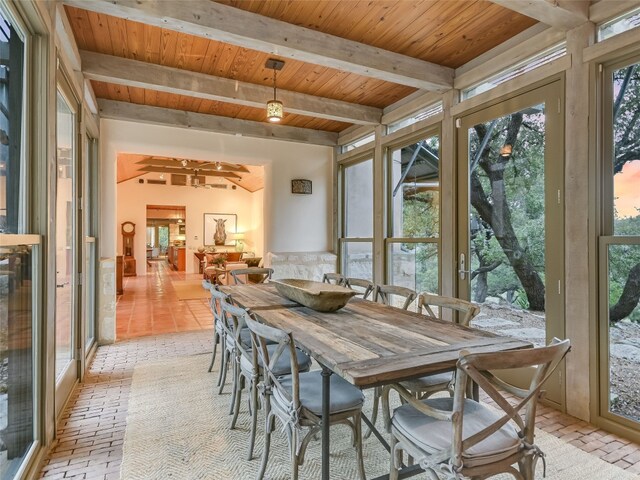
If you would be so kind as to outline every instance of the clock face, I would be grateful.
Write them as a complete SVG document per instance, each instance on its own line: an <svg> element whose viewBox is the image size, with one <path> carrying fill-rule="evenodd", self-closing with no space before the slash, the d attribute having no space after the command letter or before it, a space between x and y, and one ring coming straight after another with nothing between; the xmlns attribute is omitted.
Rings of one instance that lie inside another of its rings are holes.
<svg viewBox="0 0 640 480"><path fill-rule="evenodd" d="M134 231L135 227L136 226L132 223L130 222L126 222L122 224L122 231L126 233L130 233Z"/></svg>

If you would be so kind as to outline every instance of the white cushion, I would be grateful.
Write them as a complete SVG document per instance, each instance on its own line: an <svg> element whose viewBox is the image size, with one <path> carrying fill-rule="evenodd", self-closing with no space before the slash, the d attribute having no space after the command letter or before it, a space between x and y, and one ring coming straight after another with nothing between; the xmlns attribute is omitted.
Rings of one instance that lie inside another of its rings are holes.
<svg viewBox="0 0 640 480"><path fill-rule="evenodd" d="M453 423L449 421L441 421L420 412L408 403L395 410L392 419L392 426L416 445L427 453L433 453L444 450L450 447L452 441ZM467 467L483 465L504 459L519 451L522 445L516 430L511 424L507 423L489 437L473 446L463 453L463 462ZM501 413L470 399L465 399L464 404L463 433L462 438L465 440L501 418ZM440 410L453 411L453 398L435 398L422 401L427 405Z"/></svg>
<svg viewBox="0 0 640 480"><path fill-rule="evenodd" d="M330 412L333 414L355 409L362 406L364 402L364 396L360 390L336 374L330 376ZM322 415L322 381L321 370L312 371L299 374L299 388L300 402L304 408L319 416ZM287 376L280 379L280 383L286 390L289 394L291 392L292 380L291 376ZM277 387L274 391L274 399L284 404L290 403L282 394Z"/></svg>

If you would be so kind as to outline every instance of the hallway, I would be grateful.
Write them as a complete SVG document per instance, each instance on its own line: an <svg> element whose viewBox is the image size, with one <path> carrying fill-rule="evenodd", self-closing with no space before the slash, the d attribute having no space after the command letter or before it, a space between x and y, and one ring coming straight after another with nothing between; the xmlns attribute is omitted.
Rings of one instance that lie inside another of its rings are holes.
<svg viewBox="0 0 640 480"><path fill-rule="evenodd" d="M206 300L178 301L170 280L196 279L199 275L188 275L170 271L163 262L158 262L150 275L126 278L125 294L118 299L118 340L116 344L99 347L88 371L84 383L77 385L59 421L57 432L57 440L46 459L41 472L41 479L86 479L119 480L132 376L137 363L154 362L173 357L196 355L210 352L212 347L211 315ZM547 407L540 406L536 422L538 427L589 453L629 471L640 474L640 446L620 437Z"/></svg>
<svg viewBox="0 0 640 480"><path fill-rule="evenodd" d="M116 316L116 335L117 341L136 337L207 329L212 327L212 319L207 301L203 299L179 301L171 281L190 280L199 280L203 277L199 274L189 274L172 270L165 260L151 260L149 272L145 276L124 277L123 282L124 294L117 297Z"/></svg>

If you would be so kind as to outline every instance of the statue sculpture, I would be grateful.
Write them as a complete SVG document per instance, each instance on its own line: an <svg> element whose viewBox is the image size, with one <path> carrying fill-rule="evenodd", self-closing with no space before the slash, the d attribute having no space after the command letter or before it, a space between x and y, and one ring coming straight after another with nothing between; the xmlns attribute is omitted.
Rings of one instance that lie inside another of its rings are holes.
<svg viewBox="0 0 640 480"><path fill-rule="evenodd" d="M214 219L216 226L216 230L214 234L214 245L225 245L227 236L225 229L225 225L226 219Z"/></svg>

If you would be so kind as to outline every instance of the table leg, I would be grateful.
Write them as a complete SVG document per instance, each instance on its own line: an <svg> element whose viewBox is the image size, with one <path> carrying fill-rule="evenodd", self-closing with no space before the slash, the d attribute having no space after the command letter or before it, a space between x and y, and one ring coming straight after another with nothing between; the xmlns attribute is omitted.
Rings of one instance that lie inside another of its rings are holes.
<svg viewBox="0 0 640 480"><path fill-rule="evenodd" d="M330 437L329 439L330 429L329 421L330 415L330 377L333 372L325 367L323 365L322 370L322 452L322 480L329 480L330 470L329 460L330 444Z"/></svg>

